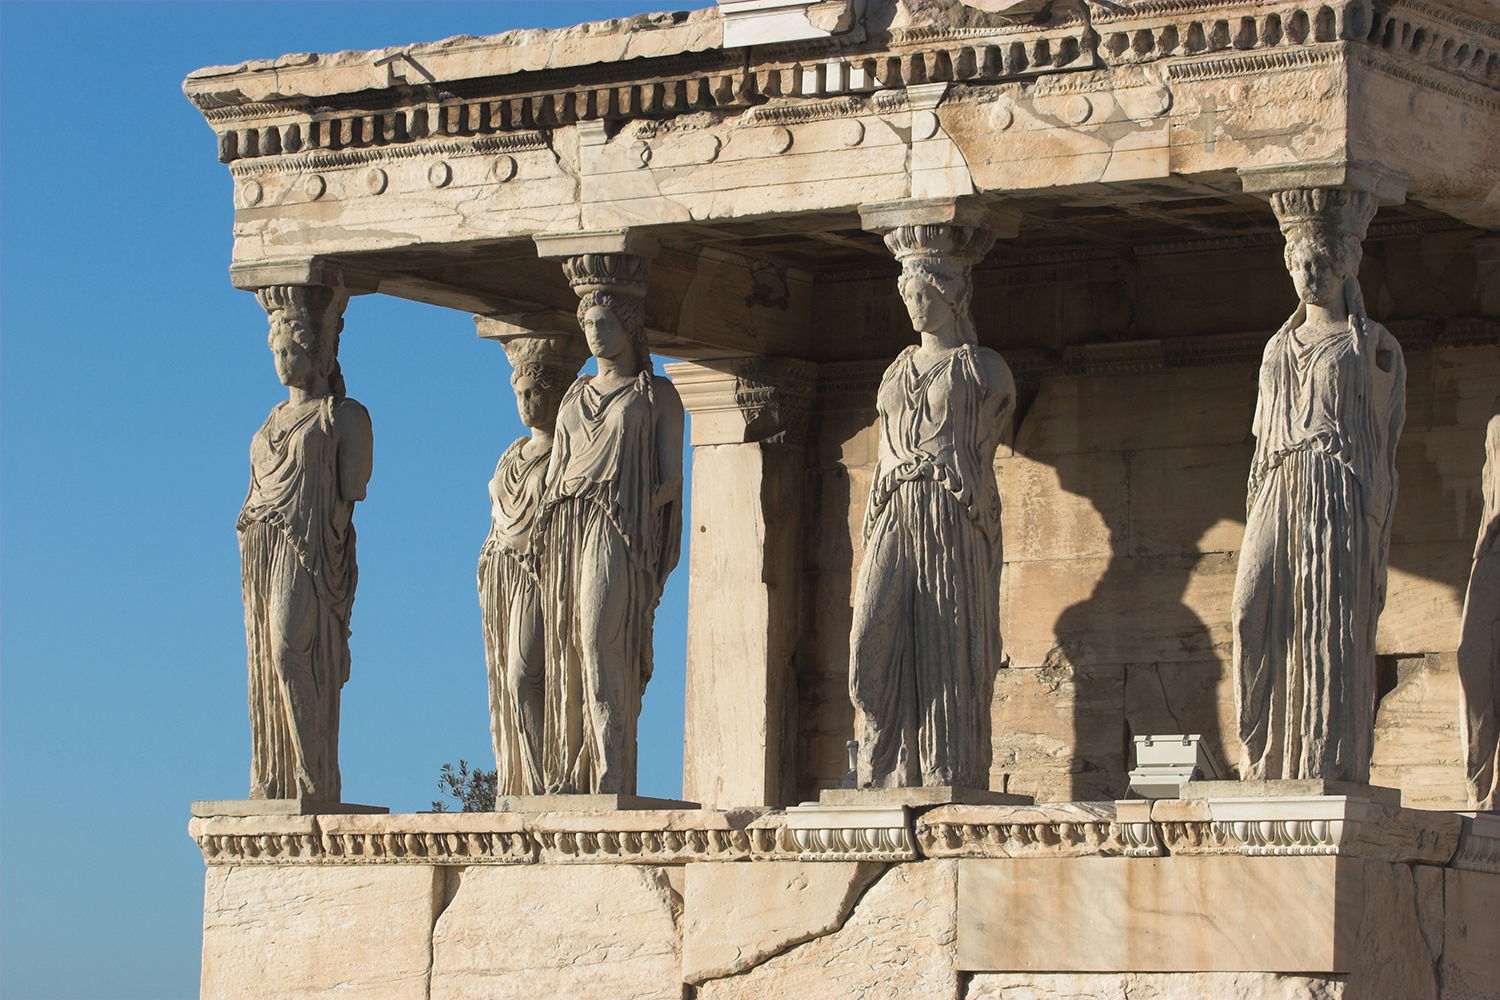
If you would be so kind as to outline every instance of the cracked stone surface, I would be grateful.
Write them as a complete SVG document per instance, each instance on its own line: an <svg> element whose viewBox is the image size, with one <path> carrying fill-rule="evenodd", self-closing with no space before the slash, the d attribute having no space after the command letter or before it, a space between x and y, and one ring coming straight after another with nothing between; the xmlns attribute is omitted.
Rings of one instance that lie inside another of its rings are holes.
<svg viewBox="0 0 1500 1000"><path fill-rule="evenodd" d="M729 865L709 863L687 865L683 979L692 984L740 973L793 946L839 929L864 891L887 866L872 862L820 863L787 861Z"/></svg>
<svg viewBox="0 0 1500 1000"><path fill-rule="evenodd" d="M967 986L964 1000L1207 1000L1344 1000L1344 984L1338 977L1329 979L1261 973L1224 972L1220 973L1075 973L1071 974L989 973L973 975Z"/></svg>
<svg viewBox="0 0 1500 1000"><path fill-rule="evenodd" d="M888 997L957 998L959 994L956 953L957 866L953 861L929 861L896 865L884 873L865 894L841 929L797 946L738 975L707 981L698 988L697 1000L761 1000L768 997L816 997L822 1000Z"/></svg>
<svg viewBox="0 0 1500 1000"><path fill-rule="evenodd" d="M431 1000L531 1000L545 995L579 1000L680 1000L682 993L679 927L681 900L662 868L630 865L565 865L557 866L472 867L464 871L455 894L433 929Z"/></svg>
<svg viewBox="0 0 1500 1000"><path fill-rule="evenodd" d="M205 1000L288 1000L328 996L377 1000L426 1000L437 868L421 865L380 866L210 867L206 873L201 997Z"/></svg>

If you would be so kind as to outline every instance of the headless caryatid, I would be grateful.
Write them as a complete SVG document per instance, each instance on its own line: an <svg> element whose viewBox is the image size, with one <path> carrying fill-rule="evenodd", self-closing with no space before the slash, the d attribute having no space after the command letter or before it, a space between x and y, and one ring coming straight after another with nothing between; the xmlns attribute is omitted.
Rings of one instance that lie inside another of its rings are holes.
<svg viewBox="0 0 1500 1000"><path fill-rule="evenodd" d="M349 625L357 577L352 506L364 498L372 461L372 429L365 407L346 396L336 356L345 295L324 286L274 286L256 293L270 317L270 345L280 380L289 388L289 400L276 405L251 442L251 485L238 521L248 654L249 698L252 737L251 798L340 801L338 747L340 692L350 673Z"/></svg>
<svg viewBox="0 0 1500 1000"><path fill-rule="evenodd" d="M877 394L879 452L864 525L864 551L856 591L851 638L850 693L862 719L857 777L861 787L948 785L986 789L991 751L990 701L1001 658L998 599L1001 553L1000 501L992 464L1016 395L1010 370L998 353L977 344L970 309L972 264L982 258L994 239L980 229L953 225L900 226L885 237L902 266L900 290L920 343L904 350L885 373Z"/></svg>
<svg viewBox="0 0 1500 1000"><path fill-rule="evenodd" d="M1256 444L1248 485L1247 522L1233 598L1234 658L1243 778L1368 780L1373 735L1376 625L1385 597L1391 518L1397 494L1395 451L1405 416L1405 368L1401 348L1388 331L1366 315L1357 280L1362 238L1377 205L1370 194L1336 189L1302 189L1274 193L1271 200L1286 240L1285 259L1301 304L1264 348L1253 428Z"/></svg>
<svg viewBox="0 0 1500 1000"><path fill-rule="evenodd" d="M521 419L532 433L513 442L501 456L489 485L491 528L482 548L477 573L489 687L491 731L497 770L497 796L539 794L545 790L543 771L545 618L535 531L541 508L559 404L586 354L582 338L576 335L524 335L501 337L513 370L511 381Z"/></svg>
<svg viewBox="0 0 1500 1000"><path fill-rule="evenodd" d="M670 380L654 375L645 341L643 306L647 260L627 254L589 254L569 258L564 269L581 298L578 315L589 349L598 362L598 375L580 377L568 390L559 411L541 518L542 576L547 623L543 773L548 793L635 793L636 727L643 692L652 672L652 627L655 609L680 549L684 409Z"/></svg>
<svg viewBox="0 0 1500 1000"><path fill-rule="evenodd" d="M1483 508L1465 604L1458 660L1462 699L1461 728L1465 747L1471 808L1490 810L1500 807L1500 399L1496 400L1496 413L1488 423L1482 488Z"/></svg>

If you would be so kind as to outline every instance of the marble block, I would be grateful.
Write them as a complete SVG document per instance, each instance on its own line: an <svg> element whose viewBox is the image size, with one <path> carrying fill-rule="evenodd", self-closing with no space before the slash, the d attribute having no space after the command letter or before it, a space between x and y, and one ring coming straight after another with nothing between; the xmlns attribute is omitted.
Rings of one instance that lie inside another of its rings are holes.
<svg viewBox="0 0 1500 1000"><path fill-rule="evenodd" d="M291 816L353 814L389 814L388 807L300 798L278 799L194 800L191 804L191 814L196 817L235 816Z"/></svg>
<svg viewBox="0 0 1500 1000"><path fill-rule="evenodd" d="M955 933L956 861L939 861L892 865L865 892L839 929L790 948L737 975L707 980L695 992L699 1000L767 1000L771 998L816 998L820 1000L875 1000L879 998L958 998L959 976L955 961Z"/></svg>
<svg viewBox="0 0 1500 1000"><path fill-rule="evenodd" d="M1181 799L1196 799L1266 798L1324 796L1346 796L1392 806L1400 805L1402 792L1398 789L1353 782L1327 779L1279 779L1259 781L1190 781L1183 786Z"/></svg>
<svg viewBox="0 0 1500 1000"><path fill-rule="evenodd" d="M697 810L699 803L617 793L586 794L549 794L502 796L497 798L495 811L527 813L566 812L584 813L629 810Z"/></svg>
<svg viewBox="0 0 1500 1000"><path fill-rule="evenodd" d="M1357 906L1356 867L1340 868L1341 859L1326 856L1261 858L1220 857L1027 859L1023 862L970 858L959 862L958 948L960 969L971 971L1206 971L1347 972L1351 953L1338 936L1349 928L1350 907Z"/></svg>
<svg viewBox="0 0 1500 1000"><path fill-rule="evenodd" d="M692 984L742 972L798 944L837 930L846 921L863 892L886 867L872 862L822 862L769 861L752 864L689 863L685 873L684 907L685 915L683 979Z"/></svg>
<svg viewBox="0 0 1500 1000"><path fill-rule="evenodd" d="M1028 805L1034 801L1031 797L963 786L942 785L881 788L825 789L819 793L819 804L824 805L877 807L884 806L903 806L914 807L956 804L969 805Z"/></svg>
<svg viewBox="0 0 1500 1000"><path fill-rule="evenodd" d="M677 924L682 902L663 868L629 865L537 866L475 867L463 871L450 891L451 900L432 928L431 1000L533 1000L540 997L568 997L574 1000L679 1000L682 995L680 947Z"/></svg>
<svg viewBox="0 0 1500 1000"><path fill-rule="evenodd" d="M436 914L439 869L429 865L209 867L205 879L201 993L202 1000L287 1000L331 996L377 1000L426 1000L432 922Z"/></svg>

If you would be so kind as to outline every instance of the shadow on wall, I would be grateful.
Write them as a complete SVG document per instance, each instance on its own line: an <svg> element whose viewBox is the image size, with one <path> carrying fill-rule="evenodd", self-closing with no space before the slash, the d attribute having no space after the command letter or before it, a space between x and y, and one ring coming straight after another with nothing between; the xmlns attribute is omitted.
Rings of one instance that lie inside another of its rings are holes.
<svg viewBox="0 0 1500 1000"><path fill-rule="evenodd" d="M1221 769L1233 758L1233 698L1228 675L1230 644L1228 610L1243 519L1244 482L1250 456L1248 428L1254 403L1253 381L1247 392L1242 368L1049 378L1017 432L1014 453L999 462L1005 497L1006 570L1002 591L1002 622L1010 666L998 681L992 785L1047 801L1112 799L1124 794L1135 735L1199 732Z"/></svg>
<svg viewBox="0 0 1500 1000"><path fill-rule="evenodd" d="M1112 798L1125 791L1134 735L1200 732L1226 776L1238 760L1229 615L1244 518L1245 479L1254 446L1249 430L1255 399L1255 365L1238 363L1181 370L1048 379L1017 433L1014 453L999 462L1005 499L1006 577L1002 587L1002 623L1010 664L997 683L993 786L1050 800ZM1397 453L1402 485L1393 527L1387 600L1377 647L1388 674L1381 683L1375 754L1380 779L1431 805L1459 805L1457 678L1451 662L1478 517L1484 426L1500 364L1491 347L1429 347L1410 336L1407 426Z"/></svg>
<svg viewBox="0 0 1500 1000"><path fill-rule="evenodd" d="M1001 590L1002 632L1009 667L996 680L991 786L1048 801L1112 799L1125 791L1134 735L1200 732L1222 772L1229 775L1239 758L1231 663L1230 605L1242 532L1256 383L1253 360L1179 368L1046 377L996 466L1002 492L1005 567ZM1431 767L1453 771L1457 764L1457 689L1447 662L1427 664L1429 654L1456 649L1459 614L1478 517L1483 433L1500 367L1492 347L1428 348L1410 340L1409 418L1397 457L1403 484L1393 532L1389 597L1380 626L1379 653L1428 665L1388 679L1377 730L1376 757L1393 782L1435 787ZM876 440L872 411L822 412L810 454L803 636L798 652L797 796L808 799L843 776L855 720L847 689L851 596Z"/></svg>

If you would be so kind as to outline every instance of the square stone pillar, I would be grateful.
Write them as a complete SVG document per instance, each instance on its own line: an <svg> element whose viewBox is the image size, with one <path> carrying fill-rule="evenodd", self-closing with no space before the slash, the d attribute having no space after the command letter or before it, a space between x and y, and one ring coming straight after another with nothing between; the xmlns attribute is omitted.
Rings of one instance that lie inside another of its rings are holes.
<svg viewBox="0 0 1500 1000"><path fill-rule="evenodd" d="M787 804L794 796L796 676L795 658L800 626L804 496L806 489L805 429L807 408L814 390L816 365L791 359L748 358L704 364L683 363L666 366L691 416L693 459L691 517L689 521L690 573L684 776L684 796L709 808Z"/></svg>

